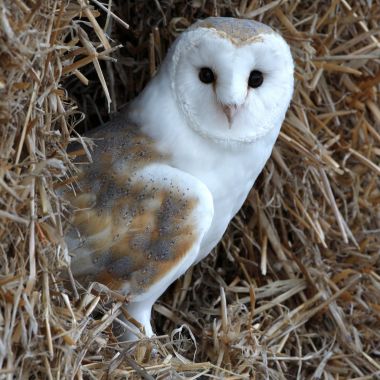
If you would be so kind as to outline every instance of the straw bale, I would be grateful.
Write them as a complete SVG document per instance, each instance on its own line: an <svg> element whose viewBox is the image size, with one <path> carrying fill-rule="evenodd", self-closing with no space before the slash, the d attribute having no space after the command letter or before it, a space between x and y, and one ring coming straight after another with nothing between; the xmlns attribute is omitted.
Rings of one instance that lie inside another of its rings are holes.
<svg viewBox="0 0 380 380"><path fill-rule="evenodd" d="M269 379L380 379L380 111L379 107L380 59L380 0L283 1L239 0L208 1L204 0L133 1L63 0L0 0L0 378L73 379L149 379L184 378ZM232 222L223 240L207 259L191 269L168 290L154 307L154 323L158 338L134 343L117 341L113 327L124 312L123 297L94 284L85 290L73 281L62 281L69 259L62 236L71 208L55 195L55 188L66 181L68 173L75 173L75 168L65 150L70 141L80 141L90 156L89 142L82 137L83 132L109 119L111 113L138 94L157 69L173 39L196 19L211 15L252 18L269 24L280 31L290 44L296 63L294 98L271 158L242 209Z"/></svg>

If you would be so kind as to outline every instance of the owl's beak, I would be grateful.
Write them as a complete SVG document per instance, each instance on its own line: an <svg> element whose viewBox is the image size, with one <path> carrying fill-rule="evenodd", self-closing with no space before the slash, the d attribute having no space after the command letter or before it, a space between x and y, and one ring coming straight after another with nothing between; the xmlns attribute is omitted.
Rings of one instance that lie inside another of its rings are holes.
<svg viewBox="0 0 380 380"><path fill-rule="evenodd" d="M229 128L231 128L231 123L234 116L237 113L238 109L238 105L234 104L224 104L226 105L222 105L223 112L224 112L226 116L229 123Z"/></svg>

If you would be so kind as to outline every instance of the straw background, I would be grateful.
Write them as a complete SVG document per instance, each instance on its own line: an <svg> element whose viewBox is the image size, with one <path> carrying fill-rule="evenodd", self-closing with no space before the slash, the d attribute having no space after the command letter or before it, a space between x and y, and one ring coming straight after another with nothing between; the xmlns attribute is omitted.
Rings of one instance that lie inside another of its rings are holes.
<svg viewBox="0 0 380 380"><path fill-rule="evenodd" d="M198 0L110 1L105 3L106 11L97 0L0 0L0 379L160 379L175 378L274 379L380 379L380 111L379 107L380 69L380 1L319 0L313 1ZM267 23L281 32L291 46L296 65L294 98L272 156L242 209L232 222L223 240L207 259L191 269L168 290L154 307L154 326L159 338L134 344L117 340L111 326L123 312L123 296L109 292L98 293L95 287L83 289L72 280L71 284L61 280L70 260L62 238L70 216L70 207L56 196L54 189L70 180L75 168L66 152L69 141L80 141L90 153L90 143L81 135L88 129L108 120L111 113L138 94L157 69L174 38L195 20L211 15L251 18ZM108 2L112 13L107 13Z"/></svg>

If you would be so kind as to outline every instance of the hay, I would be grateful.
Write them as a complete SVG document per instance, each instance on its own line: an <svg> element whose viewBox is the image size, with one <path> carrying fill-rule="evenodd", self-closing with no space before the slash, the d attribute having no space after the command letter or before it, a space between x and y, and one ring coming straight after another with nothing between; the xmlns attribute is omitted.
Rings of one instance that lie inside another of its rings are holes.
<svg viewBox="0 0 380 380"><path fill-rule="evenodd" d="M131 378L157 379L199 376L234 379L367 379L380 378L380 282L379 265L380 243L380 110L378 105L380 46L379 39L380 1L257 1L191 1L113 2L113 14L105 12L98 1L47 1L2 0L0 4L0 308L0 378L76 379ZM82 118L74 99L87 116L81 128L89 128L108 118L108 108L114 110L138 93L160 63L171 41L195 19L216 14L252 18L265 22L280 30L291 46L296 60L296 87L293 102L271 158L242 210L233 221L223 241L209 257L176 282L155 306L154 318L157 334L164 334L154 341L143 340L137 345L117 341L110 326L123 311L122 297L90 289L74 291L57 276L69 259L62 243L62 232L66 222L66 206L55 196L54 185L64 181L66 170L75 170L65 152L69 140L81 140L73 129ZM121 42L126 48L116 49Z"/></svg>

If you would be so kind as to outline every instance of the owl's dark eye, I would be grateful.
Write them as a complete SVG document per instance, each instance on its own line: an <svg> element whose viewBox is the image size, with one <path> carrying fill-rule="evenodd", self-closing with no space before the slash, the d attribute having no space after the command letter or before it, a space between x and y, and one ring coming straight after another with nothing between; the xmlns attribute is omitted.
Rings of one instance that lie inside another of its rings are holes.
<svg viewBox="0 0 380 380"><path fill-rule="evenodd" d="M213 71L209 68L208 67L204 67L200 69L199 73L199 77L200 81L206 84L210 84L210 83L214 82L215 78Z"/></svg>
<svg viewBox="0 0 380 380"><path fill-rule="evenodd" d="M251 71L248 82L249 87L256 88L261 86L264 80L262 72L261 72L257 70L252 70L254 71Z"/></svg>

